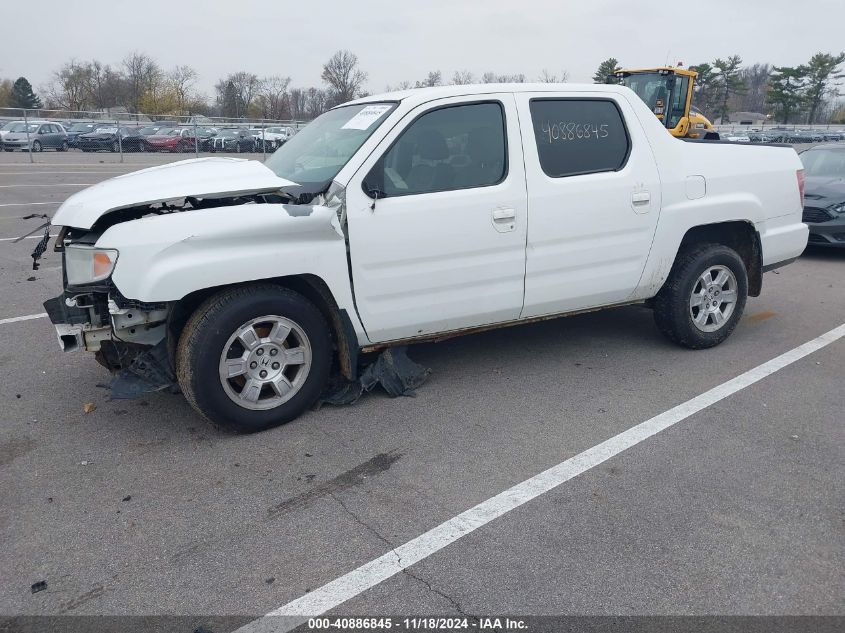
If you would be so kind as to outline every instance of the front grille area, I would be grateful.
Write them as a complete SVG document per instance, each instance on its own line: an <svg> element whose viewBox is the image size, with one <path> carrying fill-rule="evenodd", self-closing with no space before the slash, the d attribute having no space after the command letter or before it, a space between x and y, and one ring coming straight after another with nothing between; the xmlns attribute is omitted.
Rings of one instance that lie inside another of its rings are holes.
<svg viewBox="0 0 845 633"><path fill-rule="evenodd" d="M823 237L819 235L811 233L808 237L808 242L815 243L820 243L824 244L828 243L826 239Z"/></svg>
<svg viewBox="0 0 845 633"><path fill-rule="evenodd" d="M802 218L802 221L806 223L823 223L831 220L832 216L824 209L813 207L804 207Z"/></svg>

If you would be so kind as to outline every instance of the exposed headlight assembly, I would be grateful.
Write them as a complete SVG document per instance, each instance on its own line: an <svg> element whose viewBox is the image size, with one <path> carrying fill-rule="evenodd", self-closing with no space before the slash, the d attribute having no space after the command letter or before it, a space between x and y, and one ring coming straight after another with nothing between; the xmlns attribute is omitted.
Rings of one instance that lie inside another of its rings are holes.
<svg viewBox="0 0 845 633"><path fill-rule="evenodd" d="M843 202L831 206L830 209L836 213L841 214L845 214L845 202Z"/></svg>
<svg viewBox="0 0 845 633"><path fill-rule="evenodd" d="M118 251L111 249L102 249L89 246L69 245L65 250L65 267L68 285L84 285L107 279L112 273L118 258Z"/></svg>

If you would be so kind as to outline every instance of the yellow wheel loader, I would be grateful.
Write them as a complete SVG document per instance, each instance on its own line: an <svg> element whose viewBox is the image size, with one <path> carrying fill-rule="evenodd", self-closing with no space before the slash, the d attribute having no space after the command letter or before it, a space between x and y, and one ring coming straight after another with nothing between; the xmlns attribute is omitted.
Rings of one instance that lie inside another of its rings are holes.
<svg viewBox="0 0 845 633"><path fill-rule="evenodd" d="M718 139L719 135L709 120L691 104L694 84L698 72L680 67L658 67L647 69L619 69L609 78L633 90L647 105L673 136L681 138L702 139Z"/></svg>

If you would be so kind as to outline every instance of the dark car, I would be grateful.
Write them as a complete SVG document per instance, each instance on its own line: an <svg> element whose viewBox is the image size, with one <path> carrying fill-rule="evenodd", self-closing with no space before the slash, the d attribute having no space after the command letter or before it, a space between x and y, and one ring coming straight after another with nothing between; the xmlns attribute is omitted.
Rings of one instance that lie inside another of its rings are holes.
<svg viewBox="0 0 845 633"><path fill-rule="evenodd" d="M67 129L66 127L68 147L77 147L77 140L80 135L90 133L103 125L93 122L77 122L72 124Z"/></svg>
<svg viewBox="0 0 845 633"><path fill-rule="evenodd" d="M805 203L803 213L803 221L810 227L809 244L845 248L845 145L819 145L800 153L800 157L804 166L805 186Z"/></svg>
<svg viewBox="0 0 845 633"><path fill-rule="evenodd" d="M147 151L192 152L197 150L206 152L209 148L209 139L216 134L215 128L195 127L191 126L180 128L166 128L159 130L154 135L148 135L143 138L143 145Z"/></svg>
<svg viewBox="0 0 845 633"><path fill-rule="evenodd" d="M219 131L211 140L212 141L210 149L213 152L254 152L257 150L256 145L256 141L252 134L248 129L242 128L236 129L224 129Z"/></svg>
<svg viewBox="0 0 845 633"><path fill-rule="evenodd" d="M77 146L84 152L103 150L115 152L121 151L126 152L137 152L142 151L142 137L137 128L119 127L112 125L100 125L92 132L79 135L77 139Z"/></svg>

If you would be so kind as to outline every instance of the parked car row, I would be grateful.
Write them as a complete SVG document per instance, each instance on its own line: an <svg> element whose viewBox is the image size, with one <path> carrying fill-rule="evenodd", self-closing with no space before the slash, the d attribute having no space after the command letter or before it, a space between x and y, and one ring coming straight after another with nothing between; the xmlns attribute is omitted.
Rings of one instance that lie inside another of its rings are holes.
<svg viewBox="0 0 845 633"><path fill-rule="evenodd" d="M0 144L3 150L9 152L16 150L39 152L48 149L63 151L73 148L86 152L99 151L122 152L192 152L196 150L203 152L273 152L286 142L295 132L291 127L282 126L248 129L244 127L220 128L200 126L184 126L175 121L163 121L144 126L126 126L113 123L80 122L64 124L46 121L11 121L0 127Z"/></svg>
<svg viewBox="0 0 845 633"><path fill-rule="evenodd" d="M790 129L779 127L765 129L752 129L745 131L726 131L720 133L721 139L736 142L805 144L845 140L845 130Z"/></svg>

